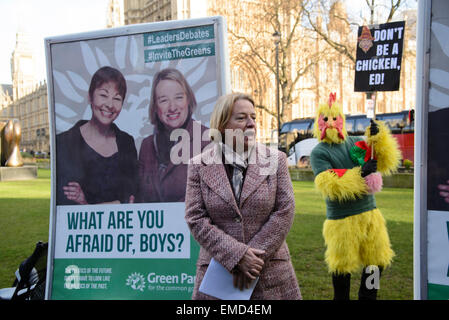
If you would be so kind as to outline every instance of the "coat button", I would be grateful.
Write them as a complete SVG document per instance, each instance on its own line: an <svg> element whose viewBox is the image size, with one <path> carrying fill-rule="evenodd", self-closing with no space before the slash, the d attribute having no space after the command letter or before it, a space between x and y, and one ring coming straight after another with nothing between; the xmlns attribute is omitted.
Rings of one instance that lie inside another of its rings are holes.
<svg viewBox="0 0 449 320"><path fill-rule="evenodd" d="M236 223L240 223L242 220L240 216L238 216L234 218L234 220Z"/></svg>

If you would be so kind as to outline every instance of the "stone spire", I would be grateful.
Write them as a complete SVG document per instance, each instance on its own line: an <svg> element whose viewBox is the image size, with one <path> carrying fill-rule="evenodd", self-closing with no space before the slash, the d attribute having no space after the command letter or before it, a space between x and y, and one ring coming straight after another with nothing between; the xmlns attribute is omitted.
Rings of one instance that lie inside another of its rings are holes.
<svg viewBox="0 0 449 320"><path fill-rule="evenodd" d="M120 26L124 25L123 5L122 0L109 0L107 16L107 28L111 28Z"/></svg>
<svg viewBox="0 0 449 320"><path fill-rule="evenodd" d="M13 100L17 100L33 90L37 82L35 76L35 61L32 48L31 47L31 37L29 33L22 31L16 32L16 45L11 57L11 74L13 89Z"/></svg>

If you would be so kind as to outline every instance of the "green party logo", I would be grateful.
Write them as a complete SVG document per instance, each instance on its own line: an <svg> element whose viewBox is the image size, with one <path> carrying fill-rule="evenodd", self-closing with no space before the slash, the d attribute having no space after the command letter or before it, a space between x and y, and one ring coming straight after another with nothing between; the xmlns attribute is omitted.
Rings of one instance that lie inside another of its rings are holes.
<svg viewBox="0 0 449 320"><path fill-rule="evenodd" d="M145 287L145 280L143 275L139 273L134 272L128 276L126 283L126 285L131 287L134 290L143 292Z"/></svg>

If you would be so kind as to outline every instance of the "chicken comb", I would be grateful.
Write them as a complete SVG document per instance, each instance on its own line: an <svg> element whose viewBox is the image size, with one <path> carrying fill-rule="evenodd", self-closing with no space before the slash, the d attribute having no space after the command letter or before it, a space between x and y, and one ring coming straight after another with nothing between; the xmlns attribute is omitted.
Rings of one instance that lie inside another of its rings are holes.
<svg viewBox="0 0 449 320"><path fill-rule="evenodd" d="M334 93L331 92L329 96L329 100L328 102L329 108L331 108L333 104L336 100L336 95L335 91Z"/></svg>

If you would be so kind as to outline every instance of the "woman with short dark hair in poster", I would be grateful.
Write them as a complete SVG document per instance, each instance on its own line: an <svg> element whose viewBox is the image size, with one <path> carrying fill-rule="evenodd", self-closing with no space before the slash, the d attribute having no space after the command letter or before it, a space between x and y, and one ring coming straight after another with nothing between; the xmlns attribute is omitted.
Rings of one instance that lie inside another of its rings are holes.
<svg viewBox="0 0 449 320"><path fill-rule="evenodd" d="M133 203L137 193L137 153L133 137L118 128L114 123L122 109L127 89L126 81L122 73L114 68L106 66L97 70L92 77L88 93L92 111L92 116L90 120L80 120L70 129L56 136L57 150L57 205L77 205L107 203Z"/></svg>

